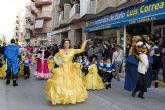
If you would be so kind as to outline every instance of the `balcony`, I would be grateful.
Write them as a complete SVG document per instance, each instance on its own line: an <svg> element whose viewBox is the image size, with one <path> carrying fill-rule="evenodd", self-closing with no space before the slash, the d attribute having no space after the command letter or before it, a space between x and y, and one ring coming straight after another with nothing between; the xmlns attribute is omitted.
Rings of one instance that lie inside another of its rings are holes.
<svg viewBox="0 0 165 110"><path fill-rule="evenodd" d="M55 23L58 24L58 28L60 26L66 25L65 24L69 23L68 20L64 19L64 11L61 11L59 15L59 23Z"/></svg>
<svg viewBox="0 0 165 110"><path fill-rule="evenodd" d="M42 8L43 5L51 5L52 3L52 1L50 0L35 0L35 4L36 8Z"/></svg>
<svg viewBox="0 0 165 110"><path fill-rule="evenodd" d="M50 11L44 11L38 14L37 15L36 20L44 19L45 20L51 20L52 19L52 15Z"/></svg>
<svg viewBox="0 0 165 110"><path fill-rule="evenodd" d="M30 9L30 10L32 14L36 14L36 8L34 4L31 4Z"/></svg>
<svg viewBox="0 0 165 110"><path fill-rule="evenodd" d="M64 6L64 4L70 4L71 3L70 0L57 0L57 5L62 6Z"/></svg>
<svg viewBox="0 0 165 110"><path fill-rule="evenodd" d="M129 1L127 0L97 0L97 2L96 13L109 12L110 12L115 8L116 8L121 5Z"/></svg>
<svg viewBox="0 0 165 110"><path fill-rule="evenodd" d="M69 17L71 22L72 22L77 19L80 19L80 4L74 4L70 11L70 13Z"/></svg>
<svg viewBox="0 0 165 110"><path fill-rule="evenodd" d="M88 18L88 17L93 15L96 14L96 1L94 0L88 0L90 1L84 0L80 0L80 17L84 17ZM87 16L86 17L86 15L87 15Z"/></svg>

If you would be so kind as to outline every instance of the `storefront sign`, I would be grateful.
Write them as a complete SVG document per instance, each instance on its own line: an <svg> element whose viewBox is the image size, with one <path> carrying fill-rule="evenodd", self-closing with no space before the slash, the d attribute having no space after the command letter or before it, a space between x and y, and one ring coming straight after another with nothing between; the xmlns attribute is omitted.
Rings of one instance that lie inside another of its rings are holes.
<svg viewBox="0 0 165 110"><path fill-rule="evenodd" d="M150 21L154 20L161 19L165 18L165 0L158 0L155 2L151 2L140 4L130 7L123 9L109 15L106 15L98 18L91 21L87 22L87 26L84 31L84 32L88 32L98 30L112 28L119 27L125 25L138 23L143 22Z"/></svg>

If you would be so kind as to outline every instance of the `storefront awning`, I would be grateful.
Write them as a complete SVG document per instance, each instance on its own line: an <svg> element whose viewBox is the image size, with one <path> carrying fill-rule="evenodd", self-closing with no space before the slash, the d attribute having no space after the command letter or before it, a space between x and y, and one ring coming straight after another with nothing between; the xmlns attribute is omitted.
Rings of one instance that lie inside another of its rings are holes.
<svg viewBox="0 0 165 110"><path fill-rule="evenodd" d="M86 25L86 29L85 27L84 32L89 32L99 30L113 28L120 27L125 25L134 24L138 23L151 21L161 19L165 19L165 0L157 0L154 2L148 2L144 4L140 4L123 9L105 16L99 17L93 20L87 22Z"/></svg>

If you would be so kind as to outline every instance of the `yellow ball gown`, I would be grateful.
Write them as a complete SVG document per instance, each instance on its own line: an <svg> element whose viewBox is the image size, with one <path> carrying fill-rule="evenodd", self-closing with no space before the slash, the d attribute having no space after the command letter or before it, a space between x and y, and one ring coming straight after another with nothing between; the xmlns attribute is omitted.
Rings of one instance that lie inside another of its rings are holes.
<svg viewBox="0 0 165 110"><path fill-rule="evenodd" d="M22 54L21 57L22 55L22 59L19 65L20 67L20 69L18 75L20 77L24 76L24 66L23 61L24 61L26 56Z"/></svg>
<svg viewBox="0 0 165 110"><path fill-rule="evenodd" d="M87 89L90 90L99 90L104 88L104 85L101 78L98 74L98 69L96 64L91 64L93 65L89 66L88 71L90 72L86 75L85 80L85 84Z"/></svg>
<svg viewBox="0 0 165 110"><path fill-rule="evenodd" d="M82 70L83 65L80 63L75 62L74 65L77 70L77 74L82 80L84 83L85 75L82 71L81 68Z"/></svg>
<svg viewBox="0 0 165 110"><path fill-rule="evenodd" d="M86 100L87 96L87 91L85 86L82 80L79 76L79 69L78 71L76 67L75 69L74 63L72 63L73 56L76 54L82 53L85 49L86 43L86 41L85 41L82 46L81 49L69 49L69 53L67 54L65 53L63 49L58 52L54 57L55 62L58 64L57 58L60 56L62 60L62 63L63 67L60 67L53 70L54 74L51 77L47 82L45 87L45 91L47 98L52 104L52 105L61 104L75 104L80 102L84 102Z"/></svg>
<svg viewBox="0 0 165 110"><path fill-rule="evenodd" d="M36 64L36 61L35 54L32 54L32 63L35 64Z"/></svg>
<svg viewBox="0 0 165 110"><path fill-rule="evenodd" d="M3 61L3 65L0 69L0 78L5 78L6 76L7 65L8 64Z"/></svg>
<svg viewBox="0 0 165 110"><path fill-rule="evenodd" d="M50 72L52 72L53 69L55 65L55 63L53 59L49 59L48 62L48 67Z"/></svg>

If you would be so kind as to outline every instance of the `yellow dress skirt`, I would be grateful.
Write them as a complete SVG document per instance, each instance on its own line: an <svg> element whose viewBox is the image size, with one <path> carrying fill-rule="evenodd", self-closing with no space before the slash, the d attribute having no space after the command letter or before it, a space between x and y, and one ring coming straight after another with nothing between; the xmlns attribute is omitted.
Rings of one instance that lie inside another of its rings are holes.
<svg viewBox="0 0 165 110"><path fill-rule="evenodd" d="M24 76L24 66L22 62L21 62L19 66L20 66L20 69L18 75L20 77Z"/></svg>
<svg viewBox="0 0 165 110"><path fill-rule="evenodd" d="M83 65L80 63L75 62L74 65L77 70L77 74L82 80L84 83L85 75L82 71L83 70L81 70Z"/></svg>
<svg viewBox="0 0 165 110"><path fill-rule="evenodd" d="M89 66L88 71L90 72L86 75L85 80L85 84L87 89L90 90L99 90L104 88L104 85L101 78L98 74L98 70L96 65L95 64L91 64L93 65Z"/></svg>
<svg viewBox="0 0 165 110"><path fill-rule="evenodd" d="M7 64L3 62L3 65L0 69L0 78L5 78L6 76Z"/></svg>
<svg viewBox="0 0 165 110"><path fill-rule="evenodd" d="M78 74L79 70L76 69L73 63L64 63L62 67L54 69L53 74L49 80L48 79L47 83L45 87L45 90L47 97L48 100L51 101L52 105L61 104L76 104L76 103L85 101L85 100L87 97L87 91L82 80Z"/></svg>
<svg viewBox="0 0 165 110"><path fill-rule="evenodd" d="M24 66L23 62L26 58L25 54L20 55L22 56L22 59L19 65L20 68L18 69L20 69L18 75L19 77L23 77L24 75Z"/></svg>
<svg viewBox="0 0 165 110"><path fill-rule="evenodd" d="M36 61L35 54L32 54L32 64L36 64Z"/></svg>
<svg viewBox="0 0 165 110"><path fill-rule="evenodd" d="M53 59L49 59L51 60L48 60L48 68L51 73L54 68L55 64L55 63Z"/></svg>

